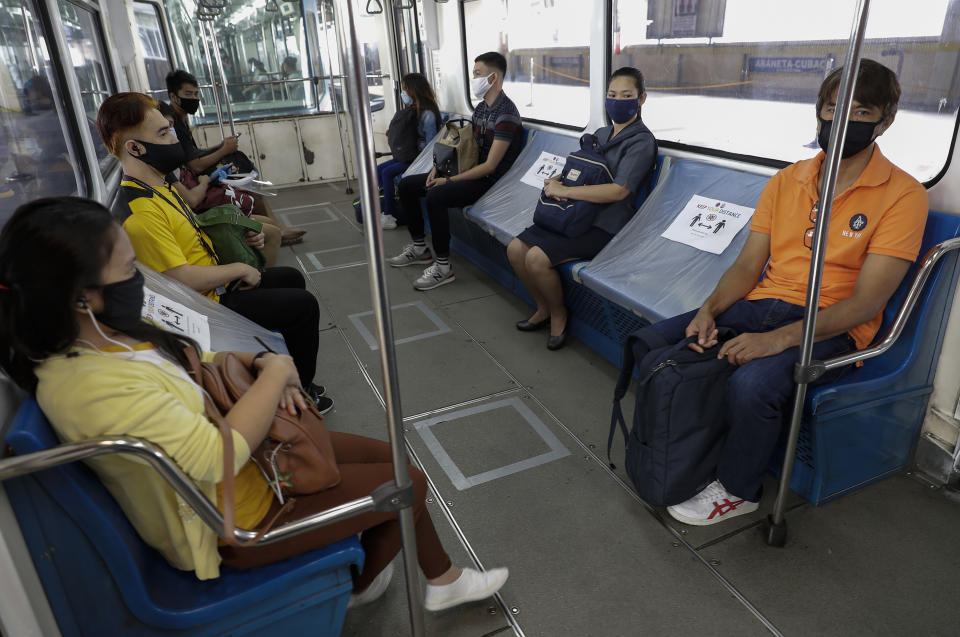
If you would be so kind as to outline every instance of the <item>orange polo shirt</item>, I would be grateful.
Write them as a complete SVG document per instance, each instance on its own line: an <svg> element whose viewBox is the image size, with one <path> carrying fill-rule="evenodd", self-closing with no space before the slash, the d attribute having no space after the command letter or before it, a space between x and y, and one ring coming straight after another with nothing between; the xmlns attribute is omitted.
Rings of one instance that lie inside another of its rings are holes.
<svg viewBox="0 0 960 637"><path fill-rule="evenodd" d="M919 253L929 205L925 188L912 177L891 163L876 145L870 161L854 185L835 198L829 228L819 307L823 308L852 296L860 270L868 254L886 255L914 262ZM763 280L746 296L747 300L774 298L798 305L805 305L811 255L811 239L804 236L811 227L811 210L819 197L817 185L818 174L825 155L821 152L814 158L798 162L779 171L770 181L760 196L751 224L751 230L769 235L771 257ZM859 350L869 345L882 322L882 312L868 322L849 331Z"/></svg>

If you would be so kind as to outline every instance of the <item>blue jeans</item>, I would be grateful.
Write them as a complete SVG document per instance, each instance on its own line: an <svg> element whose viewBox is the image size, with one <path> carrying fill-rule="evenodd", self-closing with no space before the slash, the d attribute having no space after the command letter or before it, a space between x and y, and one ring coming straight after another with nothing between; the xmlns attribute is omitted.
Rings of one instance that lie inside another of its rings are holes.
<svg viewBox="0 0 960 637"><path fill-rule="evenodd" d="M795 384L793 378L794 365L799 359L799 347L792 347L776 355L753 360L740 366L727 381L726 416L728 432L715 476L731 494L749 501L758 501L762 494L763 476L778 442L785 419L785 409L794 396ZM764 299L752 301L740 300L716 318L716 326L731 328L739 334L766 332L803 319L804 308L775 299ZM685 339L685 330L696 314L696 310L657 323L651 326L671 344ZM849 352L855 348L852 338L845 334L816 343L813 348L813 360L821 360ZM834 380L840 375L836 373L821 378L818 382Z"/></svg>
<svg viewBox="0 0 960 637"><path fill-rule="evenodd" d="M391 215L400 219L396 213L395 202L395 189L394 178L402 173L409 167L409 163L399 162L391 159L382 163L377 166L377 176L379 185L383 188L384 196L382 208L383 215Z"/></svg>

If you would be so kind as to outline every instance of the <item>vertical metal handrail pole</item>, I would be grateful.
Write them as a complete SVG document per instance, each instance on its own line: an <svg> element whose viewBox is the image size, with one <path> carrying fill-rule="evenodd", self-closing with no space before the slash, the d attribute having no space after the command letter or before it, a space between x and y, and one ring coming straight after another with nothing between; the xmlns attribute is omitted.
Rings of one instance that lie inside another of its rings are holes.
<svg viewBox="0 0 960 637"><path fill-rule="evenodd" d="M391 74L394 81L394 91L395 103L398 111L402 108L402 104L399 100L400 86L402 74L401 67L401 60L399 34L396 17L397 9L394 2L390 0L385 1L384 15L386 22L388 40L394 52L391 56L391 63L392 67Z"/></svg>
<svg viewBox="0 0 960 637"><path fill-rule="evenodd" d="M225 136L222 108L215 78L213 64L208 44L204 24L211 19L199 19L200 33L200 39L202 44L210 78L211 88L214 98L218 119L218 123L222 139Z"/></svg>
<svg viewBox="0 0 960 637"><path fill-rule="evenodd" d="M337 122L338 133L344 165L344 174L346 181L346 194L353 194L349 166L349 161L344 140L344 132L340 105L335 86L335 77L331 67L326 74L330 76L330 92L331 102ZM326 43L328 58L332 64L333 56L330 45L329 36L327 30L326 1L320 0L321 20L324 26L324 36ZM340 65L340 75L343 76L343 62L341 58ZM338 45L341 50L343 45L339 43L338 38ZM335 22L335 16L332 16Z"/></svg>
<svg viewBox="0 0 960 637"><path fill-rule="evenodd" d="M208 25L212 44L217 53L215 57L218 71L222 84L224 101L228 116L231 135L236 135L235 125L228 87L228 82L222 60L222 58L219 54L220 49L212 20Z"/></svg>
<svg viewBox="0 0 960 637"><path fill-rule="evenodd" d="M807 387L811 380L808 376L815 336L824 260L827 246L827 237L842 149L852 103L868 12L869 0L858 0L847 53L838 90L837 101L823 170L819 204L811 250L811 260L799 360L795 369L796 388L788 438L777 496L772 515L768 517L766 541L771 546L784 546L786 539L786 527L784 515L794 464Z"/></svg>
<svg viewBox="0 0 960 637"><path fill-rule="evenodd" d="M353 131L356 151L359 189L365 227L365 239L383 382L386 414L393 459L395 482L399 488L409 487L412 483L409 473L403 426L394 338L386 276L383 235L381 228L372 121L365 74L355 26L352 0L336 0L337 13L336 22L339 33L347 95L353 117ZM417 552L412 505L398 511L402 536L403 552L411 627L414 637L421 637L424 633L423 605L419 582Z"/></svg>

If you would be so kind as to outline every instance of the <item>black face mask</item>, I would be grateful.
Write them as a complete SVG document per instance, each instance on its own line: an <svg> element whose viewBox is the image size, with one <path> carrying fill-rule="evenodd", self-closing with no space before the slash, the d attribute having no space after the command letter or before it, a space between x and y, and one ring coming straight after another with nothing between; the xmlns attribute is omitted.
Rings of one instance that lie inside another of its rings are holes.
<svg viewBox="0 0 960 637"><path fill-rule="evenodd" d="M200 98L188 98L177 96L181 108L188 114L192 115L197 112L200 104Z"/></svg>
<svg viewBox="0 0 960 637"><path fill-rule="evenodd" d="M876 128L883 120L876 122L861 122L849 121L841 153L843 159L849 158L865 149L874 139L874 133ZM818 117L820 124L820 130L818 136L818 143L825 152L828 147L833 120L828 120Z"/></svg>
<svg viewBox="0 0 960 637"><path fill-rule="evenodd" d="M182 145L180 143L166 144L156 144L137 140L133 140L138 144L144 147L146 152L140 155L132 155L165 175L180 167L187 161L187 157Z"/></svg>
<svg viewBox="0 0 960 637"><path fill-rule="evenodd" d="M141 315L144 299L144 275L138 270L132 277L125 280L105 285L100 288L103 300L103 310L95 315L100 322L120 332L132 331L141 325Z"/></svg>

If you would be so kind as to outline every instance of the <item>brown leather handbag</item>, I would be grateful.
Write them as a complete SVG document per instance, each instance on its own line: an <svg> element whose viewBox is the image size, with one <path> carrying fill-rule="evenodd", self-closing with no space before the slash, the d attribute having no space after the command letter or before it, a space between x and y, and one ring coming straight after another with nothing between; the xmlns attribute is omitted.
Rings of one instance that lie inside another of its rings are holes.
<svg viewBox="0 0 960 637"><path fill-rule="evenodd" d="M291 496L315 493L335 486L340 483L341 478L329 434L322 415L317 411L311 400L307 398L308 409L292 416L285 410L277 409L266 438L250 455L263 472L279 501L286 506ZM190 364L189 375L204 389L206 414L220 429L224 439L224 462L223 497L225 533L229 542L233 543L234 513L234 454L232 432L223 415L229 411L255 381L253 374L234 354L225 354L219 364L201 362L195 349L189 346L186 351ZM260 530L261 535L272 526L272 522Z"/></svg>

